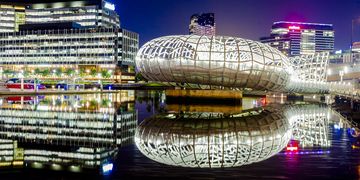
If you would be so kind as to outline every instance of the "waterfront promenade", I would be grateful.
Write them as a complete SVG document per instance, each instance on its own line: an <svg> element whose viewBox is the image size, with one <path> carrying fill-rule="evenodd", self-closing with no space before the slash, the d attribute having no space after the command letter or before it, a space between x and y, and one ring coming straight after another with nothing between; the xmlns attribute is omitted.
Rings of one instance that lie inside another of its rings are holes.
<svg viewBox="0 0 360 180"><path fill-rule="evenodd" d="M101 93L112 93L118 91L116 90L101 90L97 88L96 89L92 88L87 89L69 90L59 89L53 88L49 88L44 90L34 91L20 91L22 90L16 91L11 91L7 89L5 87L3 82L0 82L0 95L36 95L40 94L44 95L49 94L82 94Z"/></svg>

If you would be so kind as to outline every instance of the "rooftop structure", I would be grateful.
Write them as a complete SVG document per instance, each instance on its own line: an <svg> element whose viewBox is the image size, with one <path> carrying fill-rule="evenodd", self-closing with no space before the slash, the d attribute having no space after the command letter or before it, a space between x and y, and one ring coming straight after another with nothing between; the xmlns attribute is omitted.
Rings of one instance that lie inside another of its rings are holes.
<svg viewBox="0 0 360 180"><path fill-rule="evenodd" d="M21 0L17 1L8 1L0 2L0 12L3 11L2 16L2 22L5 23L1 31L5 31L9 32L14 31L19 31L18 26L22 24L37 24L46 22L49 23L75 22L85 27L97 27L120 28L120 22L119 17L115 11L115 5L105 0L61 0L39 1L32 1Z"/></svg>

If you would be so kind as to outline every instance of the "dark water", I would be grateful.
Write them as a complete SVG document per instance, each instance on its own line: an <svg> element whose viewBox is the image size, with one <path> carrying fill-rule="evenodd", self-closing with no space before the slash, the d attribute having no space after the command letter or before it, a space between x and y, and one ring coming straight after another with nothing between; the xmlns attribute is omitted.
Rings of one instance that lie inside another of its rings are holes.
<svg viewBox="0 0 360 180"><path fill-rule="evenodd" d="M358 179L360 171L360 146L350 126L328 106L320 103L298 102L290 102L280 97L272 97L264 98L258 97L229 100L225 101L211 99L202 101L186 98L171 98L163 91L123 91L113 94L67 95L0 97L0 179L139 179L285 179ZM298 150L290 151L288 147L296 147Z"/></svg>

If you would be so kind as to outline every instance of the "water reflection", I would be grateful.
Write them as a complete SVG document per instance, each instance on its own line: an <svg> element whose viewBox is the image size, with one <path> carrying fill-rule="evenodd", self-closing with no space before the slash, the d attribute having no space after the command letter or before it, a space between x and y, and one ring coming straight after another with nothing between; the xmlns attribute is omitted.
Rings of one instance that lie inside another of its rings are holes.
<svg viewBox="0 0 360 180"><path fill-rule="evenodd" d="M285 110L286 115L292 125L293 139L299 141L302 148L309 147L326 147L330 146L329 133L329 125L330 117L332 113L331 109L325 105L313 104L304 104L302 105L294 105L288 106Z"/></svg>
<svg viewBox="0 0 360 180"><path fill-rule="evenodd" d="M133 91L125 91L115 94L76 95L44 96L25 97L23 96L2 98L0 104L0 166L6 167L19 166L24 166L34 168L48 168L54 170L66 170L74 172L78 172L88 169L96 169L100 171L114 161L119 147L132 141L137 123L137 113L133 102L135 98Z"/></svg>
<svg viewBox="0 0 360 180"><path fill-rule="evenodd" d="M359 138L352 138L358 135L357 131L347 133L344 129L351 127L345 119L339 117L328 106L301 102L289 102L283 97L251 98L243 97L241 103L230 101L225 102L209 100L205 102L183 98L169 100L165 91L122 91L113 94L56 95L36 96L18 96L0 97L0 166L9 169L15 167L27 168L32 172L37 172L33 168L57 171L62 170L59 174L79 175L83 177L85 173L63 173L65 172L99 172L114 169L111 175L115 179L122 179L151 176L155 178L183 177L214 178L221 179L231 177L247 178L252 177L278 177L295 178L304 171L313 172L300 177L316 177L327 173L330 178L340 166L345 174L352 163L358 165ZM289 148L294 146L298 147L296 151ZM136 144L132 143L136 138Z"/></svg>
<svg viewBox="0 0 360 180"><path fill-rule="evenodd" d="M135 139L136 147L147 157L157 162L173 166L206 168L235 167L262 161L275 155L281 151L286 147L296 145L296 149L289 148L290 151L301 151L306 148L326 148L330 146L329 133L329 122L331 109L324 105L314 104L288 104L284 105L272 104L262 107L257 107L258 104L252 101L244 102L243 107L250 107L249 103L253 105L251 109L243 110L241 107L221 105L207 105L203 106L199 105L177 105L171 104L166 107L170 112L156 115L143 121L136 130ZM205 110L213 110L216 112L205 112ZM236 109L239 113L233 113Z"/></svg>
<svg viewBox="0 0 360 180"><path fill-rule="evenodd" d="M284 148L290 139L291 135L290 127L287 120L281 111L274 109L270 110L266 109L258 109L235 114L186 112L181 114L170 113L157 115L142 122L136 130L135 142L140 151L146 156L155 161L169 165L189 167L205 167L210 168L239 166L264 160L276 154Z"/></svg>

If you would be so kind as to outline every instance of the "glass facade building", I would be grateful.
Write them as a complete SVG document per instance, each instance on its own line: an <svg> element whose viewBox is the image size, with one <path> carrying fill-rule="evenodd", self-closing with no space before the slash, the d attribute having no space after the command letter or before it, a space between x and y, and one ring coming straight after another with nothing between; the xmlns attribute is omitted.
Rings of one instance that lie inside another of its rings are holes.
<svg viewBox="0 0 360 180"><path fill-rule="evenodd" d="M325 51L334 51L334 32L333 25L331 24L306 23L300 22L292 22L280 21L278 22L274 22L271 29L271 33L269 37L264 37L260 38L261 42L269 45L278 49L283 53L288 56L309 55Z"/></svg>
<svg viewBox="0 0 360 180"><path fill-rule="evenodd" d="M9 32L18 31L19 29L19 25L24 24L25 24L25 6L23 5L19 5L1 4L1 1L0 3L0 33L3 32Z"/></svg>
<svg viewBox="0 0 360 180"><path fill-rule="evenodd" d="M120 29L120 32L119 32L121 39L120 43L119 43L121 47L120 50L121 54L120 52L121 57L119 57L120 59L118 62L118 67L122 68L121 69L121 76L122 82L125 82L134 81L135 64L135 60L139 47L139 34L136 33L125 29Z"/></svg>
<svg viewBox="0 0 360 180"><path fill-rule="evenodd" d="M35 3L30 5L26 10L26 22L27 24L47 22L65 22L72 21L86 27L95 27L97 26L113 28L115 27L119 28L120 26L119 16L115 11L114 5L102 0L94 0L86 1L82 0L80 1L67 1L63 2L49 1L43 1L47 3Z"/></svg>
<svg viewBox="0 0 360 180"><path fill-rule="evenodd" d="M201 14L195 14L191 16L190 21L189 30L189 34L199 35L214 36L216 33L216 29L215 18L214 13L205 13Z"/></svg>
<svg viewBox="0 0 360 180"><path fill-rule="evenodd" d="M79 29L33 30L16 32L0 33L0 60L0 64L5 65L36 65L40 64L45 65L54 65L59 64L63 66L84 65L114 65L114 63L118 57L118 29L100 28L98 29Z"/></svg>
<svg viewBox="0 0 360 180"><path fill-rule="evenodd" d="M6 77L16 76L21 71L32 72L36 69L44 69L50 67L49 71L55 71L56 68L68 68L87 71L94 69L99 73L106 70L111 73L115 73L109 78L122 82L133 81L135 74L134 61L139 45L139 37L137 33L120 28L120 22L119 17L115 10L115 5L103 0L74 1L68 0L52 0L48 1L32 1L32 3L24 1L20 3L16 2L4 2L0 3L0 45L0 77L4 77L3 72L10 72Z"/></svg>

